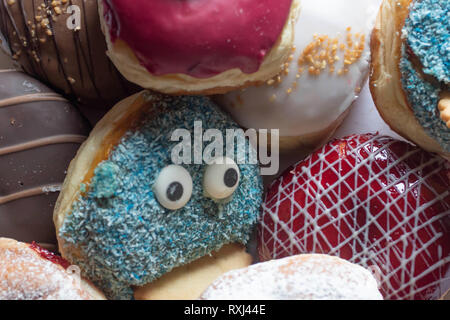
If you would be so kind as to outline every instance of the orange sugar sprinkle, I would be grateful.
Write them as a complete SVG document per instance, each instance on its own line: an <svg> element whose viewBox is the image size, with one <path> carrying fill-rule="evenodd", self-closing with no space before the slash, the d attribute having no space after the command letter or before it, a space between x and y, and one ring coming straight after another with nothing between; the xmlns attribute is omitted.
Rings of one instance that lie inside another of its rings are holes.
<svg viewBox="0 0 450 320"><path fill-rule="evenodd" d="M328 68L329 74L334 74L336 71L335 64L341 60L337 52L338 50L343 51L343 67L338 70L339 75L349 72L348 67L360 59L365 47L365 35L358 32L359 33L351 34L351 27L346 28L347 33L346 37L339 42L339 37L332 38L327 35L314 34L313 39L305 48L297 60L299 67L296 77L299 78L304 71L304 67L306 67L310 75L320 75L322 71ZM290 57L289 62L294 58Z"/></svg>

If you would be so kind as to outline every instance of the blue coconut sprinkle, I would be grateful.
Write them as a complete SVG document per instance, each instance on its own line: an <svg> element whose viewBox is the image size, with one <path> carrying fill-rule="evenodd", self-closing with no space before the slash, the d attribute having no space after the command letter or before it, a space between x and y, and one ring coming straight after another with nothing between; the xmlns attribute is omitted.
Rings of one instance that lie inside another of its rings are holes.
<svg viewBox="0 0 450 320"><path fill-rule="evenodd" d="M204 165L182 165L189 171L193 181L193 195L185 207L175 211L167 210L158 203L152 189L154 182L163 168L171 164L171 150L178 142L169 141L173 131L176 127L193 131L194 121L201 121L204 129L212 128L221 130L225 136L225 129L239 129L236 124L206 97L165 97L154 100L154 106L165 110L156 118L148 116L138 129L127 132L106 161L102 162L96 169L89 190L73 204L71 213L65 220L60 230L60 236L69 246L74 245L81 250L75 255L68 255L69 260L80 267L86 275L112 299L133 299L133 287L150 283L176 267L187 264L216 250L229 243L247 243L254 226L258 219L263 190L258 165L239 164L241 175L240 185L229 202L217 202L204 196L203 183ZM248 155L254 152L248 141L246 146L236 144L234 152Z"/></svg>
<svg viewBox="0 0 450 320"><path fill-rule="evenodd" d="M450 1L446 0L423 0L419 1L415 1L411 4L409 17L406 20L403 31L408 45L420 60L423 66L423 72L434 77L440 81L448 84L450 79Z"/></svg>
<svg viewBox="0 0 450 320"><path fill-rule="evenodd" d="M118 166L114 163L109 161L105 161L96 168L94 172L94 176L92 180L91 187L96 197L101 198L109 198L113 197L116 193L119 186L119 182L117 179L117 175L120 170Z"/></svg>
<svg viewBox="0 0 450 320"><path fill-rule="evenodd" d="M410 9L410 13L403 29L403 34L406 41L402 48L402 56L400 60L400 68L402 75L402 85L407 94L408 100L418 121L424 129L426 133L440 144L446 152L450 152L450 130L440 118L438 107L442 86L439 82L447 83L450 78L450 34L449 30L450 6L450 1L434 0L413 1ZM439 81L431 82L425 78L416 70L409 57L407 47L412 50L415 56L419 58L423 66L422 71L434 77Z"/></svg>

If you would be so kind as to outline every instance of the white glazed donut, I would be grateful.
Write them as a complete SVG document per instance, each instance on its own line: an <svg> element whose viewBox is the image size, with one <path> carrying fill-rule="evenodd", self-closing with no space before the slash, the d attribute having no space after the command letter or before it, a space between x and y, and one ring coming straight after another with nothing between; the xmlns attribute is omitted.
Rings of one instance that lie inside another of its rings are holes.
<svg viewBox="0 0 450 320"><path fill-rule="evenodd" d="M290 149L302 146L316 147L330 137L343 119L349 107L358 95L367 78L370 60L370 35L381 0L306 0L302 2L299 18L297 22L293 52L282 73L264 85L237 91L218 97L219 103L226 108L240 125L246 128L265 129L280 129L281 149ZM314 61L315 67L308 61Z"/></svg>
<svg viewBox="0 0 450 320"><path fill-rule="evenodd" d="M377 282L374 276L368 270L342 259L326 255L315 254L317 255L300 255L258 264L242 269L230 271L218 279L202 294L201 299L206 300L326 300L382 300L382 296L377 287Z"/></svg>

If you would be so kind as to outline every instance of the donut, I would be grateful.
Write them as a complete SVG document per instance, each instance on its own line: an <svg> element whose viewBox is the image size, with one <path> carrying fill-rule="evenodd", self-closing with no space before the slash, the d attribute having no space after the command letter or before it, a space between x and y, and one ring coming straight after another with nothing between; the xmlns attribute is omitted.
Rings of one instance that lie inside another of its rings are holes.
<svg viewBox="0 0 450 320"><path fill-rule="evenodd" d="M206 300L382 300L375 277L368 270L339 258L320 254L311 255L298 255L281 259L269 261L252 265L246 268L230 271L223 275L212 283L199 299Z"/></svg>
<svg viewBox="0 0 450 320"><path fill-rule="evenodd" d="M0 237L12 238L24 242L30 243L35 241L47 249L55 250L57 244L53 219L53 210L70 162L74 157L82 142L86 140L91 128L88 123L70 102L38 81L23 73L13 70L0 70Z"/></svg>
<svg viewBox="0 0 450 320"><path fill-rule="evenodd" d="M0 300L105 300L104 295L89 282L84 279L76 277L76 274L71 273L70 264L60 257L40 247L34 243L28 244L5 238L0 238Z"/></svg>
<svg viewBox="0 0 450 320"><path fill-rule="evenodd" d="M255 152L238 126L207 97L195 96L170 97L144 91L120 102L99 122L70 165L54 214L60 252L70 262L80 267L84 274L106 293L110 299L195 299L223 272L246 266L252 261L245 247L259 217L263 188L258 165L244 159ZM174 131L178 128L193 137L199 122L205 131L211 128L223 133L230 129L237 129L235 137L242 138L244 143L234 143L235 157L227 155L225 160L219 161L221 150L198 164L195 159L202 145L208 147L206 142L187 147L194 157L194 161L179 162L172 157L180 143L172 140Z"/></svg>
<svg viewBox="0 0 450 320"><path fill-rule="evenodd" d="M290 168L271 185L265 197L261 221L258 227L258 254L262 262L298 254L327 254L336 256L374 271L379 275L381 292L385 299L415 300L438 299L450 288L448 277L450 270L450 165L445 159L422 150L406 142L371 134L351 136L331 142L303 161Z"/></svg>
<svg viewBox="0 0 450 320"><path fill-rule="evenodd" d="M449 1L425 0L418 1L404 0L384 0L378 16L371 43L373 63L370 82L372 95L380 114L394 131L428 151L438 153L450 160L450 91L449 87L450 71L450 27L448 17L450 6Z"/></svg>
<svg viewBox="0 0 450 320"><path fill-rule="evenodd" d="M40 0L28 0L26 1L0 1L0 41L5 52L9 54L23 71L66 95L72 100L77 100L89 117L93 114L93 122L105 114L108 109L120 100L141 90L124 79L105 54L106 48L106 43L101 29L97 1L87 0L56 1Z"/></svg>
<svg viewBox="0 0 450 320"><path fill-rule="evenodd" d="M282 64L287 60L292 46L294 21L298 12L299 0L203 0L197 1L137 0L133 1L121 0L101 0L100 5L100 14L103 28L108 46L108 55L116 66L127 79L145 88L171 94L216 94L225 92L251 84L266 81L278 73Z"/></svg>
<svg viewBox="0 0 450 320"><path fill-rule="evenodd" d="M302 2L300 14L295 26L294 47L288 60L279 74L262 85L258 85L235 91L217 98L217 102L226 109L239 124L245 128L266 129L278 129L280 137L280 150L288 152L301 148L314 149L329 140L346 115L352 102L357 98L368 77L370 57L369 39L380 0L308 0Z"/></svg>

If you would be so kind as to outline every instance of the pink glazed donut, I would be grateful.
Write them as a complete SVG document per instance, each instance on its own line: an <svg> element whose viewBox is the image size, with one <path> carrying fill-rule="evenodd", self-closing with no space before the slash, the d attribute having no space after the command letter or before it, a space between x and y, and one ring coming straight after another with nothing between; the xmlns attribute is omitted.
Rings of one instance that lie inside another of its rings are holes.
<svg viewBox="0 0 450 320"><path fill-rule="evenodd" d="M294 35L294 22L298 7L297 0L198 0L194 1L164 0L101 0L100 13L108 45L108 53L114 63L125 77L145 88L173 94L191 94L220 93L252 83L265 81L279 72L283 63L287 60L291 49Z"/></svg>

